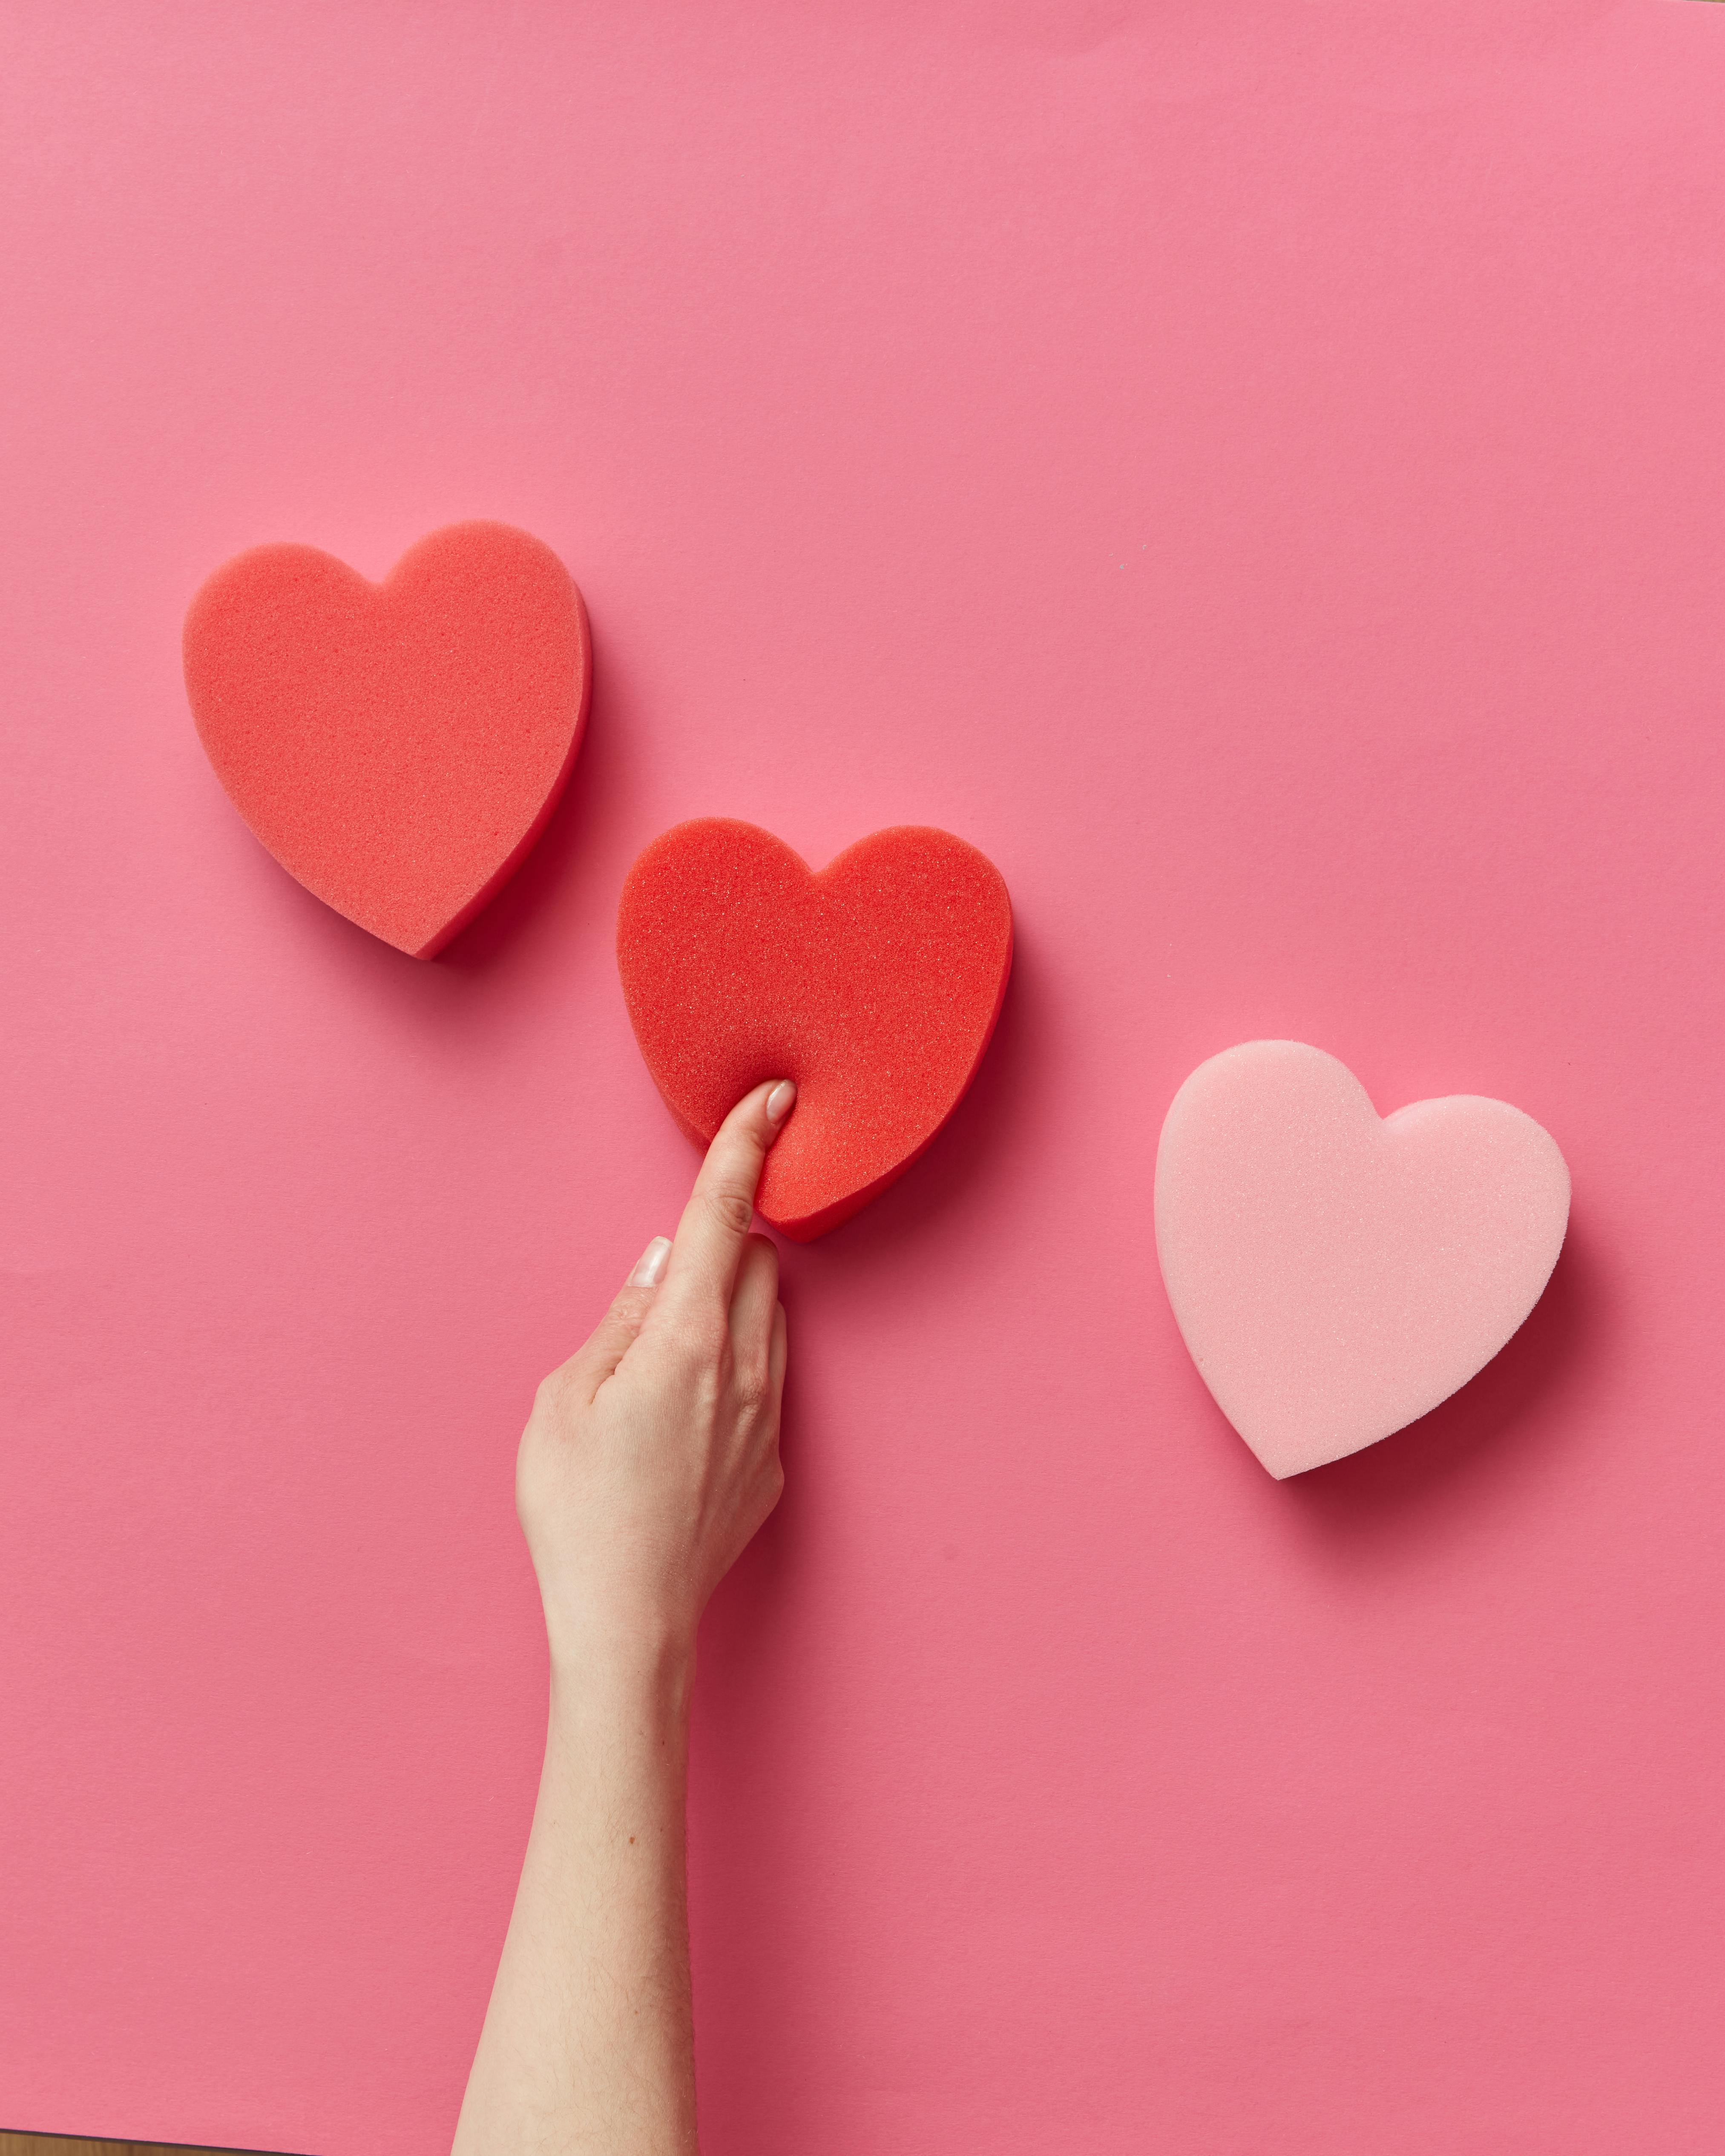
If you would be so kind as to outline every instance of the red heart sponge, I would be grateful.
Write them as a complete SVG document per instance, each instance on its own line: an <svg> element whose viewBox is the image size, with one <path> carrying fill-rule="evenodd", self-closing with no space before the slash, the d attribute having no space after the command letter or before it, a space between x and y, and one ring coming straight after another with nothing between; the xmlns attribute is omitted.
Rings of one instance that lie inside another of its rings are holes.
<svg viewBox="0 0 1725 2156"><path fill-rule="evenodd" d="M648 1067L680 1127L704 1146L739 1097L767 1078L790 1076L799 1088L796 1111L768 1156L757 1202L762 1218L791 1238L807 1241L842 1222L902 1173L924 1152L965 1092L993 1034L1010 970L1014 937L1009 900L1002 876L978 850L941 829L907 827L878 831L852 845L818 875L771 833L740 821L705 819L681 824L656 838L631 867L619 914L619 965L629 1016Z"/></svg>
<svg viewBox="0 0 1725 2156"><path fill-rule="evenodd" d="M439 529L408 551L380 587L320 550L293 544L264 545L236 557L210 576L193 600L184 627L184 673L196 726L218 778L253 832L291 875L336 911L413 957L430 957L479 911L519 865L549 819L578 750L591 677L590 642L583 599L562 562L542 542L505 525L476 521Z"/></svg>

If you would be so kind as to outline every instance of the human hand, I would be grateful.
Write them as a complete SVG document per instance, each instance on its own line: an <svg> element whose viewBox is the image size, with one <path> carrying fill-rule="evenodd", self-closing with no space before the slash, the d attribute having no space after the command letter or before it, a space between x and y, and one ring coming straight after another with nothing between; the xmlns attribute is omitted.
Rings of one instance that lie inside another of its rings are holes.
<svg viewBox="0 0 1725 2156"><path fill-rule="evenodd" d="M737 1106L713 1140L672 1243L656 1237L584 1347L542 1383L517 1455L517 1507L540 1585L554 1660L692 1655L696 1628L710 1594L776 1504L783 1486L778 1442L788 1342L773 1244L750 1230L755 1193L767 1152L795 1102L795 1086L785 1081L760 1085Z"/></svg>

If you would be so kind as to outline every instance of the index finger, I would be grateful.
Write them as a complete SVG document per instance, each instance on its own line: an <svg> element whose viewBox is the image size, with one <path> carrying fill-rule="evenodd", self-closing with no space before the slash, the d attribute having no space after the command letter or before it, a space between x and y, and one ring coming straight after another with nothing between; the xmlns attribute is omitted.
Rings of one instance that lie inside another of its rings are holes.
<svg viewBox="0 0 1725 2156"><path fill-rule="evenodd" d="M729 1114L710 1146L676 1233L660 1299L670 1309L693 1301L711 1301L721 1312L728 1310L737 1269L752 1223L754 1199L767 1154L796 1101L796 1086L787 1080L765 1082L744 1097Z"/></svg>

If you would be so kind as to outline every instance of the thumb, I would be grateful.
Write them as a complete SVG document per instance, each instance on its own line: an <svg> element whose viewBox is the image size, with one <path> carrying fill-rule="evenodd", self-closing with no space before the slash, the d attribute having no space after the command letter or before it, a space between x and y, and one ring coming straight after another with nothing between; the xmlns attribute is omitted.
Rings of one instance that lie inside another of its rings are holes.
<svg viewBox="0 0 1725 2156"><path fill-rule="evenodd" d="M571 1359L570 1368L589 1402L611 1376L639 1333L665 1271L672 1245L667 1237L657 1236L653 1239L610 1306L581 1349Z"/></svg>

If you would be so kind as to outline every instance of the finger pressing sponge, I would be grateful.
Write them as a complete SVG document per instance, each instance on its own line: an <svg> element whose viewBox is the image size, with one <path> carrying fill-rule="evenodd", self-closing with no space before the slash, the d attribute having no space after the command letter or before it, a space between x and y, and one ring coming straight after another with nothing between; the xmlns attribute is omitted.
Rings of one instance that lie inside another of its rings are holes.
<svg viewBox="0 0 1725 2156"><path fill-rule="evenodd" d="M1301 1043L1260 1040L1235 1047L1203 1064L1178 1090L1163 1126L1155 1175L1155 1235L1165 1284L1183 1338L1221 1409L1274 1477L1285 1478L1364 1448L1424 1414L1471 1378L1519 1328L1541 1296L1565 1239L1570 1196L1569 1174L1555 1141L1527 1115L1502 1101L1467 1095L1419 1101L1380 1120L1359 1081L1337 1060Z"/></svg>
<svg viewBox="0 0 1725 2156"><path fill-rule="evenodd" d="M906 827L880 830L855 843L818 874L772 834L737 820L705 819L683 824L658 837L633 865L624 886L618 922L619 965L629 1016L649 1070L679 1126L698 1144L706 1144L735 1102L763 1079L790 1076L799 1088L795 1112L768 1155L757 1201L762 1217L794 1240L809 1240L847 1219L920 1157L960 1101L984 1053L1001 1008L1013 955L1012 910L1002 876L978 850L940 829Z"/></svg>
<svg viewBox="0 0 1725 2156"><path fill-rule="evenodd" d="M415 957L430 957L485 905L526 857L554 808L579 747L592 671L588 630L581 595L557 556L526 532L478 521L439 529L409 549L380 586L311 547L280 543L252 548L215 571L193 598L183 629L185 679L197 728L216 773L247 824L286 870L326 904Z"/></svg>

